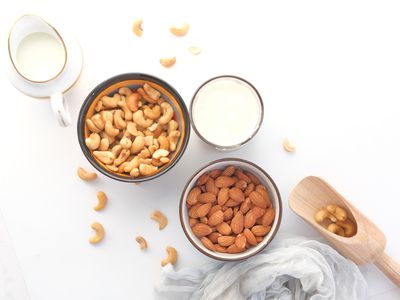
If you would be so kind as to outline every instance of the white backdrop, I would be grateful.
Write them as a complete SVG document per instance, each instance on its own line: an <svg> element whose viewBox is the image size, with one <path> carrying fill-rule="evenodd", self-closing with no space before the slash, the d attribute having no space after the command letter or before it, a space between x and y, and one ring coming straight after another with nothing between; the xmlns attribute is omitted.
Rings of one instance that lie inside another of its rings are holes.
<svg viewBox="0 0 400 300"><path fill-rule="evenodd" d="M400 146L399 116L400 110L400 1L181 1L84 1L4 1L0 3L1 48L5 47L6 33L13 20L23 13L38 13L53 23L70 31L79 39L84 55L84 67L79 83L67 94L74 124L66 129L59 128L47 102L30 98L20 93L8 82L3 71L0 75L2 97L1 132L0 206L29 292L33 300L62 299L152 299L153 286L160 273L160 261L165 255L165 245L174 245L180 253L177 269L210 260L197 252L185 238L178 221L178 203L181 191L189 176L197 169L213 159L232 156L251 160L263 167L276 181L284 200L284 212L280 232L311 236L319 235L289 210L286 198L296 183L307 175L319 175L327 180L369 217L386 233L388 254L400 261L399 220L400 203L398 150ZM168 175L139 186L115 182L101 176L94 184L82 182L76 175L77 166L91 167L79 149L76 133L76 120L81 104L92 88L105 79L124 72L145 72L163 78L176 88L188 104L196 88L210 77L223 74L234 74L250 80L258 89L265 103L265 120L259 133L250 144L233 153L220 153L203 144L193 132L185 156ZM368 281L370 299L400 299L400 291L372 266L362 268ZM87 242L92 233L90 225L94 220L104 224L107 234L102 244L94 247ZM169 216L169 226L160 233L148 215L155 209L160 209ZM169 25L185 21L191 23L191 30L185 38L174 38L168 31ZM109 206L100 213L92 211L97 190L104 190L109 196ZM131 26L136 17L143 17L145 34L139 39L131 33ZM157 61L161 56L177 55L177 63L172 69L163 69ZM293 155L283 152L281 142L287 135L299 150ZM134 239L137 234L145 236L149 243L149 251L141 254ZM204 48L200 56L193 56L186 49L194 44Z"/></svg>

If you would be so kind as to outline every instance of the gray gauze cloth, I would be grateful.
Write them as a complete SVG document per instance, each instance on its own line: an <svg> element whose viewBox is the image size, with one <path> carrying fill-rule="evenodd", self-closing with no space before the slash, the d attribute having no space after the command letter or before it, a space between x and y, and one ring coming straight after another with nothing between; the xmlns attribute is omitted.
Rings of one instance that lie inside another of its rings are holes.
<svg viewBox="0 0 400 300"><path fill-rule="evenodd" d="M362 299L366 298L367 284L357 266L351 261L343 257L331 247L317 241L304 238L291 238L281 239L277 238L264 251L244 261L226 263L215 261L197 268L186 268L176 271L169 265L164 267L161 281L155 288L156 299L171 299L175 300L184 299L227 299L232 300L241 299L262 300L260 299L299 300L307 299L316 300L324 299L335 300L343 300Z"/></svg>

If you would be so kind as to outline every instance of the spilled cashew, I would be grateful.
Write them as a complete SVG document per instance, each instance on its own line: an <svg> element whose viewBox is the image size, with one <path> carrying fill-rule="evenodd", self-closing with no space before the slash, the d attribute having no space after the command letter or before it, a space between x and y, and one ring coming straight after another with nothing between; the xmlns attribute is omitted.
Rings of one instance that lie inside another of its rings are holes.
<svg viewBox="0 0 400 300"><path fill-rule="evenodd" d="M95 244L96 244L103 240L104 236L105 236L105 232L103 227L100 223L96 222L91 225L91 227L94 231L95 229L96 235L90 238L89 241L90 243Z"/></svg>
<svg viewBox="0 0 400 300"><path fill-rule="evenodd" d="M107 196L104 192L100 191L97 194L98 203L94 208L95 211L99 211L105 208L105 207L107 203Z"/></svg>
<svg viewBox="0 0 400 300"><path fill-rule="evenodd" d="M167 225L168 224L168 220L167 218L161 211L157 210L150 215L150 218L159 223L159 230L160 230L164 229Z"/></svg>
<svg viewBox="0 0 400 300"><path fill-rule="evenodd" d="M189 52L195 55L197 55L201 53L202 49L200 47L192 46L188 48Z"/></svg>
<svg viewBox="0 0 400 300"><path fill-rule="evenodd" d="M160 64L165 67L168 68L173 66L176 62L176 57L168 57L164 58L160 58Z"/></svg>
<svg viewBox="0 0 400 300"><path fill-rule="evenodd" d="M97 178L97 174L92 172L92 173L87 172L86 170L81 167L80 166L77 170L77 173L80 178L85 181L91 181L96 179Z"/></svg>
<svg viewBox="0 0 400 300"><path fill-rule="evenodd" d="M137 235L136 240L139 245L141 250L144 250L148 248L147 242L142 236L138 236Z"/></svg>
<svg viewBox="0 0 400 300"><path fill-rule="evenodd" d="M143 22L143 19L141 18L139 18L135 20L133 24L132 30L135 35L139 37L141 37L143 33L143 30L141 26Z"/></svg>
<svg viewBox="0 0 400 300"><path fill-rule="evenodd" d="M170 263L173 265L175 264L177 260L177 256L178 254L175 248L168 246L166 249L168 255L166 256L168 257L161 261L161 266L163 267Z"/></svg>
<svg viewBox="0 0 400 300"><path fill-rule="evenodd" d="M296 148L292 145L290 143L288 139L289 138L285 138L283 141L283 147L285 151L290 152L295 152Z"/></svg>
<svg viewBox="0 0 400 300"><path fill-rule="evenodd" d="M182 25L178 26L171 26L170 28L170 32L176 36L182 36L186 35L189 30L190 26L188 23L183 23Z"/></svg>

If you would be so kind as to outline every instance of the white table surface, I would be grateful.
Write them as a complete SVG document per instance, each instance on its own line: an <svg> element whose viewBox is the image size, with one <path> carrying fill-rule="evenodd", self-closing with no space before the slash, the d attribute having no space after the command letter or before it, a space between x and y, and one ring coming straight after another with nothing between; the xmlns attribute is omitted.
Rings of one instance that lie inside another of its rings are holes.
<svg viewBox="0 0 400 300"><path fill-rule="evenodd" d="M23 13L35 12L68 29L79 39L84 53L84 68L79 82L67 95L74 125L64 129L58 126L47 101L32 99L18 92L7 80L3 71L0 75L2 105L0 121L1 132L0 205L29 294L33 300L59 299L153 299L153 286L161 272L160 261L165 255L165 245L174 245L180 253L177 268L196 265L209 260L193 248L182 232L178 218L178 203L181 191L187 179L196 169L216 158L233 156L251 160L263 167L275 180L282 194L284 210L280 231L313 237L319 235L291 211L287 204L288 194L298 181L310 174L324 177L381 228L387 236L387 253L400 261L399 231L400 227L399 151L400 145L399 117L400 109L400 1L257 1L181 1L102 1L0 1L1 46L4 50L6 33L13 20ZM116 182L102 176L94 183L83 183L76 175L77 166L92 169L79 148L76 133L76 120L81 105L87 94L100 82L114 75L125 72L145 72L161 77L176 88L188 104L194 91L202 82L215 75L232 74L246 78L259 89L265 104L265 118L261 130L253 141L238 151L227 153L218 152L203 144L193 132L185 155L172 171L157 180L138 186ZM362 267L369 284L369 299L400 299L400 291L373 266ZM90 225L94 220L104 224L107 236L99 246L92 246L87 242L92 233ZM191 24L190 34L183 38L175 38L168 33L169 25L186 21ZM154 209L161 209L169 218L169 226L160 233L149 215ZM93 210L98 189L109 194L109 205L102 213ZM139 39L131 33L131 26L136 17L143 17L145 34ZM161 56L177 55L177 63L172 69L163 69L157 61ZM284 137L289 137L298 149L294 155L282 151L281 143ZM138 234L145 236L149 243L149 251L142 254L133 238ZM193 56L186 49L194 44L204 48L200 56Z"/></svg>

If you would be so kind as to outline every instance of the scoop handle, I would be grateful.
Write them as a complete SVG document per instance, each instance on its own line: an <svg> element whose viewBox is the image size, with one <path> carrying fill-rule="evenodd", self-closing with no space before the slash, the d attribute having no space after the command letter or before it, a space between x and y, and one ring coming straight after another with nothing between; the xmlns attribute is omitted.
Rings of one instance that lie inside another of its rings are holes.
<svg viewBox="0 0 400 300"><path fill-rule="evenodd" d="M377 267L395 284L399 287L400 287L400 264L384 252L383 252L379 258L374 262Z"/></svg>

